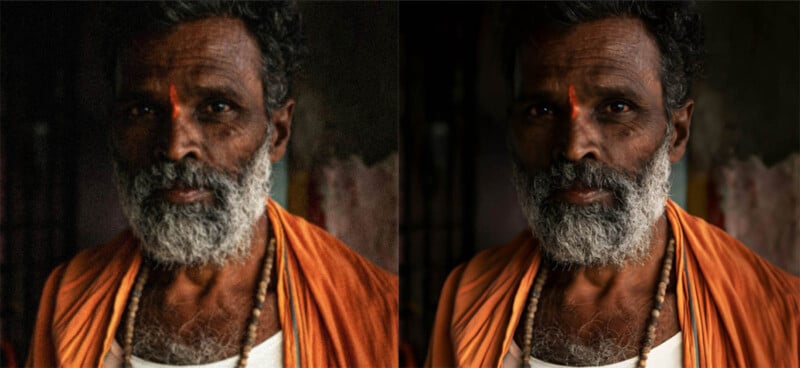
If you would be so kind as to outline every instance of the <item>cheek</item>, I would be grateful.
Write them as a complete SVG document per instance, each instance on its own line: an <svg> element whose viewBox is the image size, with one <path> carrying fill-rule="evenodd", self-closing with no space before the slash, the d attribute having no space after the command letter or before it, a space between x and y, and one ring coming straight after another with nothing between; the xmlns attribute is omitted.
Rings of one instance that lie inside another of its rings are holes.
<svg viewBox="0 0 800 368"><path fill-rule="evenodd" d="M211 131L205 131L205 149L208 153L210 157L209 161L228 172L240 173L243 168L250 162L261 145L265 137L266 129L257 129L247 128L247 129L227 127L217 127Z"/></svg>
<svg viewBox="0 0 800 368"><path fill-rule="evenodd" d="M531 126L523 124L514 124L509 136L509 140L513 153L521 162L527 166L543 166L549 161L555 140L553 134L552 127L544 126Z"/></svg>
<svg viewBox="0 0 800 368"><path fill-rule="evenodd" d="M140 165L145 165L150 152L152 152L154 143L152 128L141 125L133 126L128 126L120 125L113 130L112 134L113 144L120 158L129 163Z"/></svg>
<svg viewBox="0 0 800 368"><path fill-rule="evenodd" d="M642 168L643 164L649 162L653 155L660 147L662 140L652 136L638 133L634 129L626 133L620 133L625 135L625 138L617 140L609 149L609 161L614 166L621 167L630 171L638 171Z"/></svg>

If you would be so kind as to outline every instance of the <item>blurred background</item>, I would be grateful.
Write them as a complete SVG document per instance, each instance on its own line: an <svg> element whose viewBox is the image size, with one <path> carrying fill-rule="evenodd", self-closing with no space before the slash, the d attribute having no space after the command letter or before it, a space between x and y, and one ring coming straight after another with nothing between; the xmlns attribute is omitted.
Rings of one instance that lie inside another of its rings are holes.
<svg viewBox="0 0 800 368"><path fill-rule="evenodd" d="M508 242L527 227L516 202L516 193L510 181L510 161L505 142L505 114L510 95L501 69L501 3L415 3L401 2L400 7L400 58L401 226L401 332L406 345L401 359L421 365L424 361L439 294L448 272L483 248ZM707 51L706 78L695 87L696 102L689 151L683 161L673 166L671 197L691 213L727 230L769 261L794 274L800 275L800 59L799 2L700 2L698 8L705 20Z"/></svg>
<svg viewBox="0 0 800 368"><path fill-rule="evenodd" d="M109 28L108 16L134 3L1 3L0 8L0 62L0 279L2 305L0 366L24 363L41 291L49 271L84 248L107 241L128 225L118 206L107 140L109 128L108 108L113 96L112 85L103 72L103 42ZM273 197L291 212L320 225L384 268L398 273L397 232L398 168L397 125L398 77L398 4L388 3L299 3L304 20L310 54L304 66L304 76L295 83L296 107L289 153L274 169Z"/></svg>

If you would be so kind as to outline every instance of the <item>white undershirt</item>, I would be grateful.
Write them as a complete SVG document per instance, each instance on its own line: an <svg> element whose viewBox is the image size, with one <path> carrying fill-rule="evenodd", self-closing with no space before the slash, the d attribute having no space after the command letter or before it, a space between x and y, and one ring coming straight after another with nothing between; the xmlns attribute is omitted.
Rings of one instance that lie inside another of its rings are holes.
<svg viewBox="0 0 800 368"><path fill-rule="evenodd" d="M679 331L677 334L652 349L647 360L647 367L666 368L681 367L683 355L682 342L682 332ZM522 360L522 352L520 348L513 340L508 352L503 359L502 368L516 368L521 366ZM619 362L600 366L585 366L581 368L632 368L637 366L638 356ZM531 367L560 368L568 368L566 366L550 363L531 357Z"/></svg>
<svg viewBox="0 0 800 368"><path fill-rule="evenodd" d="M252 348L248 358L248 366L259 367L283 367L283 346L282 331L279 332ZM238 355L219 361L211 363L198 365L170 365L157 363L145 360L135 356L131 356L131 365L135 368L170 368L174 367L187 368L224 368L235 367L239 356ZM116 340L114 340L111 348L104 359L104 367L113 368L123 367L123 350Z"/></svg>

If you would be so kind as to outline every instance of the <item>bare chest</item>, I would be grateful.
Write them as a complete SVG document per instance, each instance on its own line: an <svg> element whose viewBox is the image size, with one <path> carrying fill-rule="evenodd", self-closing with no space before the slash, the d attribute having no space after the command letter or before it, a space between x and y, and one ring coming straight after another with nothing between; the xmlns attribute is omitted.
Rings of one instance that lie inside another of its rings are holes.
<svg viewBox="0 0 800 368"><path fill-rule="evenodd" d="M250 317L254 304L253 297L246 295L217 298L196 303L166 303L163 297L154 292L145 292L142 297L132 339L133 354L143 359L159 363L184 365L191 364L204 364L225 359L239 354L250 324ZM275 293L268 293L256 326L254 346L281 330ZM121 327L117 332L118 341L123 342L124 332Z"/></svg>
<svg viewBox="0 0 800 368"><path fill-rule="evenodd" d="M601 365L614 363L637 356L643 344L649 326L653 303L652 298L644 298L615 303L599 304L577 304L543 295L533 323L532 355L542 360L554 363L568 365ZM675 294L668 291L658 321L654 346L661 344L680 330ZM523 316L517 326L515 338L520 347L527 322Z"/></svg>

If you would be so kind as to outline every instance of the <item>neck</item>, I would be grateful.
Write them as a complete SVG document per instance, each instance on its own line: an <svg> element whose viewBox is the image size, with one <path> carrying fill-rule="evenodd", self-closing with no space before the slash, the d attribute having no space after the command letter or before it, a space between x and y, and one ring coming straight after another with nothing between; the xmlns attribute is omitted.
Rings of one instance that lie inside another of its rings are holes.
<svg viewBox="0 0 800 368"><path fill-rule="evenodd" d="M550 271L552 284L547 286L563 291L565 297L576 302L596 303L600 300L608 298L616 299L639 295L651 296L653 288L653 280L657 279L660 271L668 240L668 223L665 216L661 216L653 226L649 248L650 250L644 262L630 262L621 267L610 265L599 266L555 267Z"/></svg>
<svg viewBox="0 0 800 368"><path fill-rule="evenodd" d="M266 251L268 219L264 213L253 225L249 254L242 261L230 261L221 266L209 264L194 266L184 266L169 268L163 268L156 266L151 272L151 287L164 293L166 303L173 302L177 303L200 299L210 296L228 295L233 292L248 295L252 294L252 287L258 277Z"/></svg>

